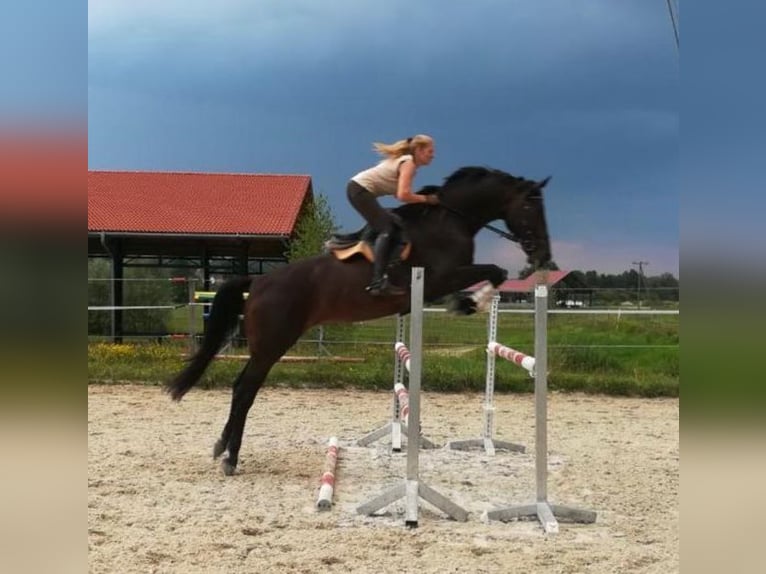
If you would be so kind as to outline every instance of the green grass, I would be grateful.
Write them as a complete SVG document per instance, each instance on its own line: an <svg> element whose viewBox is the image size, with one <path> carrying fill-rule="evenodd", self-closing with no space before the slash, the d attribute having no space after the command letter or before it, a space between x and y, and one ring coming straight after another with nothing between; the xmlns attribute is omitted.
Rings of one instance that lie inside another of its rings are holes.
<svg viewBox="0 0 766 574"><path fill-rule="evenodd" d="M549 389L565 391L651 397L679 395L679 316L551 314L548 319L548 337ZM278 363L268 378L271 384L333 388L390 389L392 383L394 356L392 350L395 332L395 317L362 323L325 326L322 346L331 355L362 358L362 363L340 363L325 359L310 363ZM452 392L483 391L485 372L486 316L458 317L440 313L429 313L425 315L423 336L424 354L422 386L426 390ZM129 345L89 344L88 355L89 380L93 382L130 380L156 384L169 379L182 368L186 342L173 341L162 344L145 342ZM534 354L534 330L532 314L500 314L497 340L529 354ZM524 370L498 359L495 384L497 392L532 392L534 383ZM205 387L229 386L243 365L241 360L218 360L211 365L200 384ZM317 330L312 330L287 355L314 356L318 355ZM188 330L188 315L184 308L174 312L179 326L171 331L184 332ZM244 348L233 347L229 352L246 354Z"/></svg>

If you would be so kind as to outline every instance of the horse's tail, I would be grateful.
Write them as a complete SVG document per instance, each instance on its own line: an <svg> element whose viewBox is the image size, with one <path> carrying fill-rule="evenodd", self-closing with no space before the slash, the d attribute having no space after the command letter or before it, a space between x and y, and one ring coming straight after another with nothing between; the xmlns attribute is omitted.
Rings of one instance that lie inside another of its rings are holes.
<svg viewBox="0 0 766 574"><path fill-rule="evenodd" d="M243 308L243 292L248 291L253 277L241 277L229 280L218 290L213 300L202 343L198 350L190 359L183 371L165 385L165 389L171 396L173 400L179 401L199 380L207 367L221 348L230 334L237 326L239 317Z"/></svg>

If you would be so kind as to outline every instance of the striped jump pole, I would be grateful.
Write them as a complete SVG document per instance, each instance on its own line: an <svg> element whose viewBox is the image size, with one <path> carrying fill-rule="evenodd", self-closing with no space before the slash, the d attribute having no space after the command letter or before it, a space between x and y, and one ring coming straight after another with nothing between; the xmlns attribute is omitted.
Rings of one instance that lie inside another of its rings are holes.
<svg viewBox="0 0 766 574"><path fill-rule="evenodd" d="M398 314L396 341L394 345L395 356L394 377L391 420L380 427L372 431L357 441L358 446L366 446L390 434L393 453L402 451L402 436L408 432L407 424L410 412L409 401L409 394L404 383L405 372L410 373L411 354L404 342L405 334L405 317ZM420 436L420 447L430 449L436 448L435 444L425 437Z"/></svg>
<svg viewBox="0 0 766 574"><path fill-rule="evenodd" d="M454 441L449 443L450 448L457 450L469 450L482 447L488 456L494 456L497 450L517 452L526 452L525 446L507 441L494 439L494 420L495 408L493 403L495 379L495 360L497 355L506 358L508 354L504 349L530 359L534 366L534 359L496 343L499 305L500 297L497 295L492 298L488 319L486 356L485 389L483 408L483 419L482 434L480 438ZM503 355L498 355L498 347L503 349ZM529 366L529 360L525 363Z"/></svg>
<svg viewBox="0 0 766 574"><path fill-rule="evenodd" d="M397 341L394 346L395 351L400 360L404 365L405 369L409 372L410 368L410 360L411 354L404 343L400 341Z"/></svg>
<svg viewBox="0 0 766 574"><path fill-rule="evenodd" d="M493 341L488 345L487 349L488 353L496 355L520 366L529 372L530 376L534 378L535 359L521 352Z"/></svg>
<svg viewBox="0 0 766 574"><path fill-rule="evenodd" d="M406 426L409 415L409 395L405 386L400 383L396 383L394 390L399 406L399 422Z"/></svg>
<svg viewBox="0 0 766 574"><path fill-rule="evenodd" d="M536 437L535 441L536 453L535 458L536 480L536 502L529 504L498 509L487 512L487 517L492 520L507 521L523 518L536 518L541 522L544 532L550 534L558 533L558 519L582 523L593 523L596 519L596 511L583 510L556 504L551 504L548 500L547 486L548 466L547 433L547 336L548 286L543 282L535 287L535 363L534 367L535 389L535 421Z"/></svg>
<svg viewBox="0 0 766 574"><path fill-rule="evenodd" d="M328 442L328 446L324 469L320 481L320 487L316 505L319 510L328 510L332 507L335 479L335 472L339 450L337 437L331 437Z"/></svg>
<svg viewBox="0 0 766 574"><path fill-rule="evenodd" d="M397 425L397 432L392 435L392 449L396 452L401 451L401 431L406 432L406 427L409 415L409 395L407 389L401 380L395 382L394 387L394 392L398 413L394 413L395 418L400 424ZM409 374L410 368L410 353L406 346L400 339L395 343L394 348L397 358L397 372L402 373L402 365Z"/></svg>
<svg viewBox="0 0 766 574"><path fill-rule="evenodd" d="M416 267L412 269L411 298L410 343L410 354L409 423L407 431L408 439L406 474L405 480L371 500L359 506L356 511L361 514L370 515L400 499L405 498L405 526L412 528L418 527L418 499L422 498L454 519L460 521L467 521L467 511L419 480L420 387L421 383L424 268Z"/></svg>

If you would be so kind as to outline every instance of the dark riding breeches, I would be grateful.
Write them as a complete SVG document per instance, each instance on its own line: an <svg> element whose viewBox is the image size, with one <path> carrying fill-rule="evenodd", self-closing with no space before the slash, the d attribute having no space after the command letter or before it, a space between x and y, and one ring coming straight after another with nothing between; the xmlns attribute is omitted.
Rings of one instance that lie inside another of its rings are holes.
<svg viewBox="0 0 766 574"><path fill-rule="evenodd" d="M377 199L374 195L359 184L352 180L347 184L347 196L352 206L359 212L375 231L381 234L385 233L392 234L396 229L396 224L390 213L379 204Z"/></svg>

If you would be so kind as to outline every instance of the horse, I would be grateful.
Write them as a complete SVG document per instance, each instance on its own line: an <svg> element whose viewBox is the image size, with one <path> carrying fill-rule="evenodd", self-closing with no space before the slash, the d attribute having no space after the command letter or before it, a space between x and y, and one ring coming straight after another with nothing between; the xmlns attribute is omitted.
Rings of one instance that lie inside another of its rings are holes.
<svg viewBox="0 0 766 574"><path fill-rule="evenodd" d="M329 252L284 265L264 275L231 278L219 288L213 300L204 336L199 348L179 374L164 386L174 401L179 401L200 378L238 323L240 314L244 314L244 325L250 357L233 384L229 417L213 449L214 460L227 451L221 463L224 475L232 475L236 470L246 418L258 392L272 367L310 327L326 323L356 322L409 312L410 295L372 296L365 289L372 276L372 265L363 256L342 260ZM409 286L411 267L425 267L424 300L434 301L483 281L490 281L492 293L507 277L507 271L493 264L473 264L475 235L484 227L490 227L518 243L527 256L528 263L538 268L552 261L542 191L550 178L539 181L524 179L496 169L469 166L461 168L446 178L441 186L427 186L417 193L438 193L439 204L404 204L392 210L409 240L411 249L406 260L397 262L389 271L391 282L401 286ZM452 310L460 314L472 314L481 308L475 293L471 296L458 296ZM493 228L488 223L503 219L509 233Z"/></svg>

